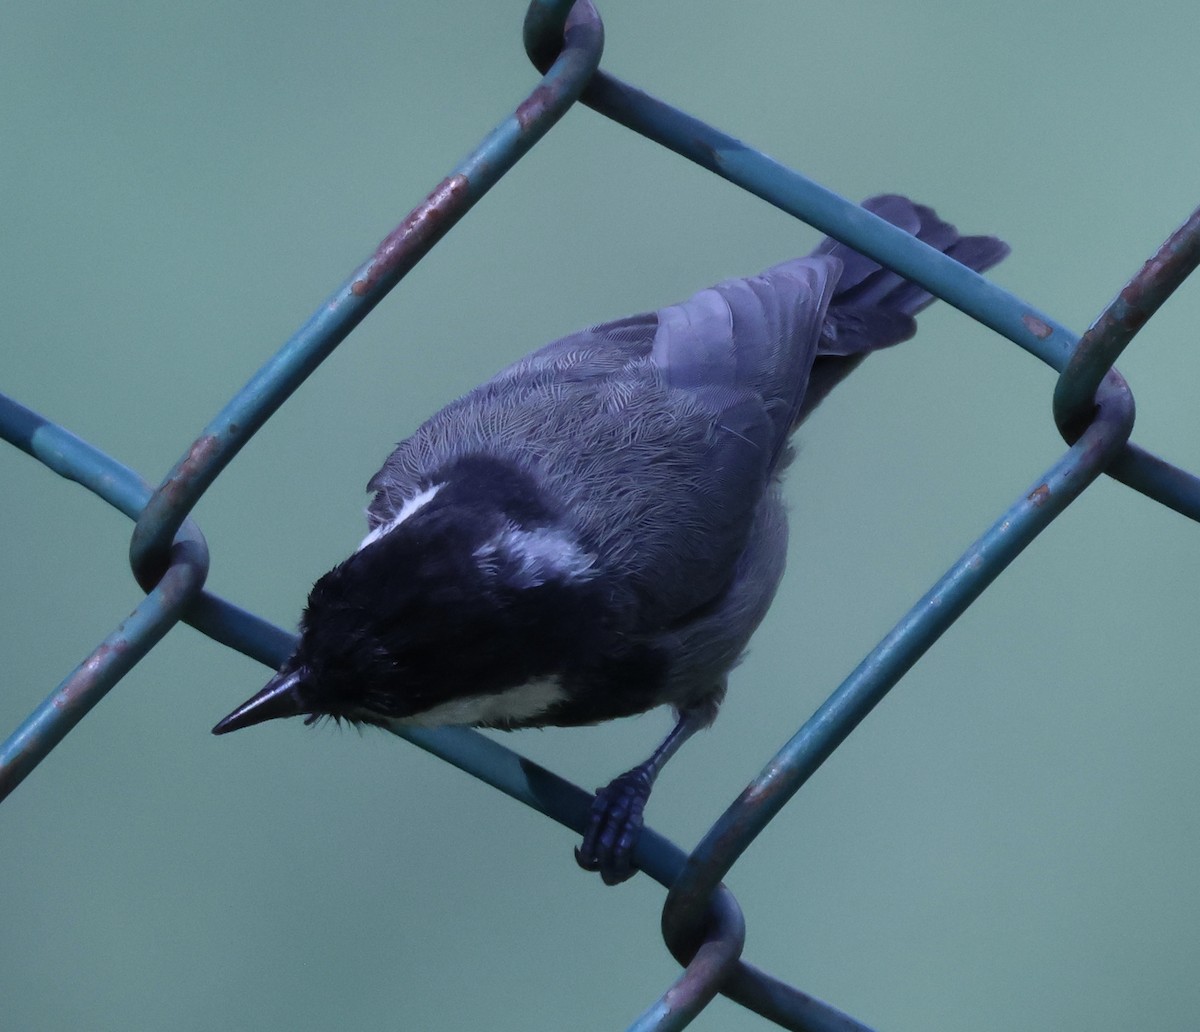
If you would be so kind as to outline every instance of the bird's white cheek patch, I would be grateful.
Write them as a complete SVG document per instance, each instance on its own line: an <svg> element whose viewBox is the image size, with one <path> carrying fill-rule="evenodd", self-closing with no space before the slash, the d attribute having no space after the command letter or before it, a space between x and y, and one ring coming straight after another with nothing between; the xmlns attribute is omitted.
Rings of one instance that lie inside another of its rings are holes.
<svg viewBox="0 0 1200 1032"><path fill-rule="evenodd" d="M462 726L502 726L536 719L566 697L558 678L542 678L511 688L499 693L464 697L439 704L426 711L393 721L399 725L423 727Z"/></svg>
<svg viewBox="0 0 1200 1032"><path fill-rule="evenodd" d="M400 509L392 519L374 528L362 541L356 550L360 551L389 533L417 512L431 500L444 485L436 484L404 502Z"/></svg>

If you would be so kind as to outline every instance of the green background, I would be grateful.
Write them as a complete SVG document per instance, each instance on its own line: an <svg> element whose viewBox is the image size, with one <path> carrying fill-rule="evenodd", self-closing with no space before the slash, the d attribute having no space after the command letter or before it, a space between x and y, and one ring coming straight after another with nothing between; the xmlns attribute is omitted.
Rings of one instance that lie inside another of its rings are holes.
<svg viewBox="0 0 1200 1032"><path fill-rule="evenodd" d="M216 740L210 724L259 687L268 671L181 626L147 658L0 808L0 1026L14 1030L621 1029L677 974L657 932L662 890L643 876L612 890L574 867L572 834L387 734L283 723ZM930 652L762 836L729 878L749 920L747 958L882 1030L1193 1028L1200 1003L1196 630L1200 527L1106 480L1073 505ZM71 4L9 0L0 44L0 263L5 312L0 388L157 481L226 400L384 236L537 82L521 50L519 2ZM604 66L853 198L904 190L969 231L1001 234L1014 248L995 280L1080 331L1200 197L1194 3L612 3L601 5L609 36ZM813 246L815 232L588 110L574 110L401 285L248 446L197 507L213 556L212 589L290 627L313 580L358 543L366 479L424 416L529 349L583 325L672 302L722 277L750 273ZM917 340L869 361L804 428L787 490L794 521L789 575L716 724L671 763L650 805L650 823L688 848L840 680L965 548L1063 452L1050 413L1053 374L1028 355L943 305L925 314ZM141 598L126 566L127 520L15 450L0 446L0 733L12 729ZM1120 361L1139 401L1138 442L1186 467L1199 470L1200 286L1188 283ZM604 727L497 736L578 783L594 787L642 757L670 723L662 712ZM761 1029L762 1020L719 1000L694 1025L701 1030Z"/></svg>

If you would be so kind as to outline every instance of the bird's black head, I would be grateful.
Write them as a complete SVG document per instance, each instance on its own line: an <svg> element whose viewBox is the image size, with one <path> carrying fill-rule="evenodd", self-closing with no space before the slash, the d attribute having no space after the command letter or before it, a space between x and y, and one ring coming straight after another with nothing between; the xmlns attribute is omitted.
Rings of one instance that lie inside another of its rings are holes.
<svg viewBox="0 0 1200 1032"><path fill-rule="evenodd" d="M595 560L543 495L531 474L498 460L478 457L458 461L435 477L427 489L399 509L394 520L373 530L359 550L316 582L302 618L298 649L265 688L213 728L219 734L277 717L305 714L368 722L391 720L421 722L422 716L463 698L496 694L556 675L592 621L599 571Z"/></svg>

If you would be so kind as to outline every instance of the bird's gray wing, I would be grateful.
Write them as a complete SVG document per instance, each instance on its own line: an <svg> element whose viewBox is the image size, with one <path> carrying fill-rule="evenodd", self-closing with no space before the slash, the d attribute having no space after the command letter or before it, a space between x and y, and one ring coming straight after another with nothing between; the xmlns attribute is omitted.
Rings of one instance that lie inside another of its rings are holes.
<svg viewBox="0 0 1200 1032"><path fill-rule="evenodd" d="M504 369L476 389L446 406L423 424L411 438L400 443L366 487L374 496L366 511L370 530L390 521L408 500L430 487L437 469L458 457L479 452L490 454L522 454L535 450L535 442L548 434L538 426L545 414L564 402L564 397L592 389L602 396L632 387L630 369L649 355L657 324L656 313L645 313L583 330L545 345Z"/></svg>
<svg viewBox="0 0 1200 1032"><path fill-rule="evenodd" d="M670 385L683 390L749 392L762 400L770 420L769 469L774 469L796 423L819 344L830 301L841 276L842 264L836 256L813 255L786 261L752 277L729 280L699 292L686 302L662 310L652 356Z"/></svg>
<svg viewBox="0 0 1200 1032"><path fill-rule="evenodd" d="M369 487L377 493L369 513L375 524L387 520L408 497L428 486L433 471L461 456L482 453L513 461L530 470L621 586L642 626L667 626L712 601L727 588L801 401L840 262L826 256L790 261L749 279L727 281L660 311L597 326L555 342L527 356L434 416L398 447Z"/></svg>

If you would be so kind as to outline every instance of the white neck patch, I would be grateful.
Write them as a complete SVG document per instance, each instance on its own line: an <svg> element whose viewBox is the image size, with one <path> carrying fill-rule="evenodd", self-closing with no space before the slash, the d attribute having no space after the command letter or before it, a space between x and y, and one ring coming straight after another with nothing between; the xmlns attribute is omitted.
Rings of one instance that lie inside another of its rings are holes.
<svg viewBox="0 0 1200 1032"><path fill-rule="evenodd" d="M529 531L510 526L475 550L474 557L484 569L499 566L501 562L516 564L516 587L534 587L551 580L584 580L595 575L595 557L582 549L572 534L564 530L544 527Z"/></svg>
<svg viewBox="0 0 1200 1032"><path fill-rule="evenodd" d="M439 483L432 486L412 497L404 501L399 511L388 521L379 525L369 532L355 551L360 551L389 533L431 501L445 484Z"/></svg>

